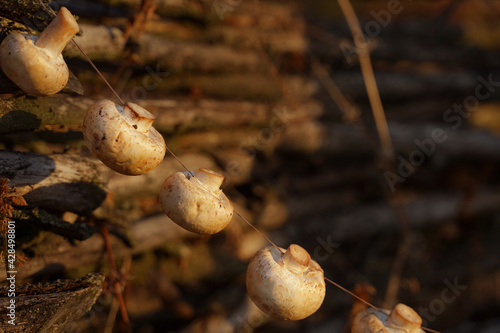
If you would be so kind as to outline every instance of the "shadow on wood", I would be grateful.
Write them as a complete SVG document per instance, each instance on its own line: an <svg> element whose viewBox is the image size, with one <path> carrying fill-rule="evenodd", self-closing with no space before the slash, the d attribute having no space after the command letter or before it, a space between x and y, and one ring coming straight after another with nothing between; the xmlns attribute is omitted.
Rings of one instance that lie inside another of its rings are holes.
<svg viewBox="0 0 500 333"><path fill-rule="evenodd" d="M54 333L61 332L65 332L67 327L75 320L80 318L84 314L91 309L102 289L104 278L103 274L90 274L80 279L72 280L59 280L49 283L30 284L26 285L16 286L15 308L15 326L11 325L5 320L0 323L0 331L5 332L49 332ZM0 307L4 312L12 298L8 297L9 286L2 286L0 289Z"/></svg>

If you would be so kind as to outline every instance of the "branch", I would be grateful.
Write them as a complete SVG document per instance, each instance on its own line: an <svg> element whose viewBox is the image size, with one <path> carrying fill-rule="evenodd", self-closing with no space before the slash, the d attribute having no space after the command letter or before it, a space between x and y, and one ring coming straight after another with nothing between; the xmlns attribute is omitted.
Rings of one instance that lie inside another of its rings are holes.
<svg viewBox="0 0 500 333"><path fill-rule="evenodd" d="M371 235L388 230L395 230L398 226L398 218L394 209L390 204L380 203L363 206L350 211L329 216L328 220L333 222L330 226L330 232L336 240L352 239L354 237L362 237ZM420 197L405 203L405 208L408 222L411 227L420 229L440 225L446 221L459 217L464 198L458 193L445 194L433 194ZM467 202L469 208L468 215L470 217L498 210L500 206L500 196L497 190L482 190Z"/></svg>
<svg viewBox="0 0 500 333"><path fill-rule="evenodd" d="M35 208L26 208L21 210L15 210L11 211L13 220L25 222L30 222L40 229L47 230L64 237L71 238L69 239L83 240L87 239L95 233L96 229L95 227L86 223L77 223L75 224L67 222L52 215L41 209Z"/></svg>
<svg viewBox="0 0 500 333"><path fill-rule="evenodd" d="M349 0L337 0L345 17L349 25L357 50L359 50L359 60L365 85L379 135L382 148L382 155L390 159L394 159L394 152L383 107L375 78L368 48L361 27L354 10Z"/></svg>
<svg viewBox="0 0 500 333"><path fill-rule="evenodd" d="M500 137L489 132L476 129L460 129L454 130L441 123L410 124L395 122L390 122L389 129L396 152L400 154L407 160L410 153L417 150L422 151L415 143L416 140L433 142L435 146L429 154L425 153L425 161L430 160L439 155L446 155L464 159L470 159L476 157L484 157L496 159L500 158ZM322 152L330 155L339 154L348 154L365 155L375 153L377 147L361 132L351 125L330 123L330 124L311 126L292 126L285 132L285 136L280 144L280 149L288 151L295 151L306 140L318 142L318 144L310 146L308 152ZM433 141L433 134L437 128L443 131L439 138L446 138L440 143ZM426 166L425 162L422 167Z"/></svg>
<svg viewBox="0 0 500 333"><path fill-rule="evenodd" d="M44 250L42 255L30 259L23 264L18 270L17 278L23 278L28 276L49 274L73 269L103 262L104 241L100 234L95 234L87 240L80 242L71 242L59 239L53 241L59 245L56 247ZM128 233L130 236L132 247L127 246L120 240L115 237L111 237L111 245L117 260L126 255L132 255L144 252L159 247L163 246L170 240L177 240L190 237L198 237L198 236L183 229L170 220L165 214L155 216L138 221L129 228ZM3 276L0 281L4 280Z"/></svg>
<svg viewBox="0 0 500 333"><path fill-rule="evenodd" d="M268 127L272 126L281 127L282 121L301 122L319 116L322 112L322 107L318 102L308 99L292 107L282 103L264 103L241 101L224 101L209 99L194 100L189 98L165 99L148 99L135 102L152 112L157 118L153 125L158 130L164 132L170 132L182 126L183 131L211 127L240 127L246 125ZM94 103L94 98L61 96L22 98L13 98L6 100L0 100L0 134L17 132L22 131L56 129L60 131L73 129L80 130L86 110ZM299 87L302 82L294 81ZM228 112L228 110L238 110L238 112Z"/></svg>
<svg viewBox="0 0 500 333"><path fill-rule="evenodd" d="M8 186L14 189L14 195L22 195L28 203L39 207L63 211L68 211L83 215L89 214L103 202L107 194L106 188L107 180L107 168L100 162L94 159L86 158L77 155L61 154L47 155L0 150L0 178L6 178L10 180Z"/></svg>
<svg viewBox="0 0 500 333"><path fill-rule="evenodd" d="M72 280L59 280L49 283L45 283L21 285L16 285L16 291L15 304L16 308L15 327L7 322L8 318L3 318L0 324L0 331L5 332L49 332L60 333L65 332L69 325L86 313L92 306L101 292L104 278L101 274L90 274L83 278ZM2 286L0 289L0 307L5 311L6 307L10 304L11 297L7 297L9 286Z"/></svg>

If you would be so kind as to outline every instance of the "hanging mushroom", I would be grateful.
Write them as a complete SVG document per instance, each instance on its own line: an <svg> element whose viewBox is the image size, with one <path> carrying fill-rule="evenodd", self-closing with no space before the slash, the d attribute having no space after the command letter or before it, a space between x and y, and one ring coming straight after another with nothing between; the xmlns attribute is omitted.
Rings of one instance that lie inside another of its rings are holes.
<svg viewBox="0 0 500 333"><path fill-rule="evenodd" d="M82 132L85 140L93 153L106 165L117 172L127 175L137 175L144 174L152 170L162 162L166 151L165 141L160 133L152 126L155 116L137 104L129 103L122 107L109 100L102 100L93 104L87 111L84 119Z"/></svg>
<svg viewBox="0 0 500 333"><path fill-rule="evenodd" d="M285 252L283 248L266 247L257 252L251 260L247 270L246 282L248 294L255 304L264 312L275 319L286 320L301 320L311 315L318 310L324 299L326 290L323 271L319 265L312 259L307 251L298 245L292 243Z"/></svg>
<svg viewBox="0 0 500 333"><path fill-rule="evenodd" d="M67 44L75 35L79 31L79 27L72 14L64 7L61 8L56 17L38 37L31 35L24 36L18 33L12 33L5 38L0 45L0 66L6 76L25 92L29 94L40 96L52 95L62 90L65 86L69 77L69 71L61 53Z"/></svg>
<svg viewBox="0 0 500 333"><path fill-rule="evenodd" d="M205 169L201 168L196 172L177 172L169 176L165 181L160 192L159 199L164 212L176 223L187 230L200 234L214 234L225 228L231 220L233 215L233 208L230 201L225 195L220 188L224 178L221 174Z"/></svg>
<svg viewBox="0 0 500 333"><path fill-rule="evenodd" d="M353 323L351 333L421 333L425 332L421 329L422 321L421 317L410 307L401 303L396 305L392 311L381 309L368 308L357 314Z"/></svg>

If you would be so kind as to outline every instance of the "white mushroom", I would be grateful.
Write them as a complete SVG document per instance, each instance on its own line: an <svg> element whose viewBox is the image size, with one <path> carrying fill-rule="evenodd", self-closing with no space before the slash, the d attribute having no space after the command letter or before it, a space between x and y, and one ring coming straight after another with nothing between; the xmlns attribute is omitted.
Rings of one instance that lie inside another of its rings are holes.
<svg viewBox="0 0 500 333"><path fill-rule="evenodd" d="M357 314L353 323L351 333L421 333L425 332L421 328L422 322L421 318L413 309L406 305L400 303L396 305L392 311L383 309L379 310L371 308L366 309Z"/></svg>
<svg viewBox="0 0 500 333"><path fill-rule="evenodd" d="M177 172L169 176L165 181L160 192L159 199L162 207L167 216L180 226L192 232L200 234L214 234L225 228L231 220L233 215L233 208L230 201L225 195L220 188L224 178L222 175L210 170L200 168L196 173L190 172Z"/></svg>
<svg viewBox="0 0 500 333"><path fill-rule="evenodd" d="M287 250L268 247L262 249L256 253L249 263L246 280L248 294L255 304L264 312L275 319L286 320L300 320L309 316L318 310L324 299L326 291L323 270L310 256L307 251L298 245L292 244Z"/></svg>
<svg viewBox="0 0 500 333"><path fill-rule="evenodd" d="M17 33L12 33L5 38L0 45L0 65L5 75L26 93L40 96L51 95L57 93L65 87L69 77L69 70L61 54L62 51L67 44L79 30L78 25L73 16L65 7L61 7L60 11L54 19L41 34L37 37L31 35L27 36Z"/></svg>
<svg viewBox="0 0 500 333"><path fill-rule="evenodd" d="M127 175L137 175L144 174L152 170L162 162L166 151L165 141L160 133L152 126L155 116L137 104L127 103L124 108L108 100L102 100L93 104L87 111L84 119L82 132L85 140L93 153L106 165L117 172Z"/></svg>

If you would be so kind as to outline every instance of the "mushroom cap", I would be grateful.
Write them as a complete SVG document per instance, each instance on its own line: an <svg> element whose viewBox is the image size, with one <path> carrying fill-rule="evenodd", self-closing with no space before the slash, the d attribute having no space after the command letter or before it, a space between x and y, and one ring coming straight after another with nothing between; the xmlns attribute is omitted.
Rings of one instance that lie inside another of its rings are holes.
<svg viewBox="0 0 500 333"><path fill-rule="evenodd" d="M354 333L421 333L425 332L421 328L422 320L420 316L411 308L401 303L396 305L393 311L382 309L378 310L373 308L368 308L357 314L354 320L351 332Z"/></svg>
<svg viewBox="0 0 500 333"><path fill-rule="evenodd" d="M165 181L158 196L163 210L171 220L183 228L192 232L204 235L214 234L224 229L232 219L233 215L233 208L231 202L219 188L222 183L224 177L221 175L212 171L204 169L199 169L196 173L188 172L177 172L169 176Z"/></svg>
<svg viewBox="0 0 500 333"><path fill-rule="evenodd" d="M34 36L26 37L18 33L12 33L5 38L0 45L0 65L6 76L25 92L33 95L42 96L55 94L64 88L69 78L69 70L61 54L55 55L47 49L38 47L33 43L38 39Z"/></svg>
<svg viewBox="0 0 500 333"><path fill-rule="evenodd" d="M264 312L273 318L283 320L301 320L311 315L318 310L323 302L326 291L323 270L309 255L304 249L297 245L293 244L286 251L282 248L278 249L271 246L259 250L250 261L247 271L246 283L248 294L255 304Z"/></svg>
<svg viewBox="0 0 500 333"><path fill-rule="evenodd" d="M125 109L109 100L102 100L93 104L87 111L84 119L82 132L85 140L93 153L106 165L117 172L127 175L137 175L144 174L152 170L162 162L166 151L165 141L162 136L152 125L155 117L145 109L134 103L127 103Z"/></svg>

